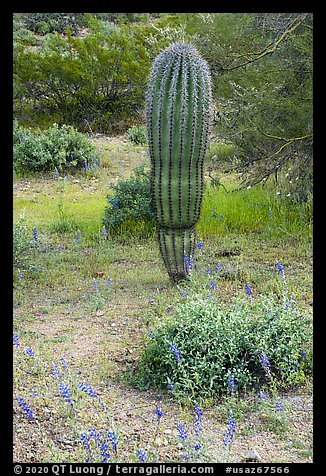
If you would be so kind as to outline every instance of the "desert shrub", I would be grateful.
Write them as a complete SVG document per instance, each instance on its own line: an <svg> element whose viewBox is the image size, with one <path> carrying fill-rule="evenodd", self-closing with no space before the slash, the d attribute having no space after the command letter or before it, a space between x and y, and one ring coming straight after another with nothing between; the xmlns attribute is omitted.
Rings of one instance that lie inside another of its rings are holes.
<svg viewBox="0 0 326 476"><path fill-rule="evenodd" d="M179 305L173 318L166 318L156 332L152 332L150 339L141 357L140 370L141 380L144 385L167 388L168 383L173 386L175 395L183 397L206 398L215 397L228 391L228 378L231 374L238 391L270 382L261 360L263 353L268 357L271 373L280 385L289 386L302 382L305 377L305 373L311 366L311 355L308 348L311 343L311 331L309 317L299 310L293 300L280 302L272 297L267 297L251 302L238 297L226 305L211 299L196 297L192 299L188 297L186 301Z"/></svg>
<svg viewBox="0 0 326 476"><path fill-rule="evenodd" d="M134 126L130 128L129 128L127 132L129 140L131 145L143 145L147 144L147 130L145 126Z"/></svg>
<svg viewBox="0 0 326 476"><path fill-rule="evenodd" d="M85 164L89 164L98 160L94 146L90 140L82 133L78 132L74 127L68 125L64 125L60 127L56 124L46 130L33 132L18 126L16 121L13 132L13 147L14 166L17 170L24 171L49 171L57 169L59 172L65 169L80 168L85 167Z"/></svg>
<svg viewBox="0 0 326 476"><path fill-rule="evenodd" d="M103 219L103 224L106 230L113 235L120 234L125 232L132 233L137 230L143 232L152 232L155 226L154 223L150 192L149 177L148 173L144 171L144 166L139 166L134 169L133 174L130 178L121 180L113 187L115 194L107 196L108 204L105 208Z"/></svg>

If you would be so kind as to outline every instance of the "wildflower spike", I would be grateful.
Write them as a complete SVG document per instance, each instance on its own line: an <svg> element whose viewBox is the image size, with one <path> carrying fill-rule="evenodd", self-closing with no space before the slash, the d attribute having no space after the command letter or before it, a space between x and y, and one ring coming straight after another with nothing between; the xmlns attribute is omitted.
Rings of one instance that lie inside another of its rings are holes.
<svg viewBox="0 0 326 476"><path fill-rule="evenodd" d="M174 43L159 54L154 60L148 86L146 115L148 135L149 150L151 161L151 193L154 213L158 226L158 238L162 257L170 277L176 282L190 275L190 268L185 265L184 256L193 257L196 248L195 227L200 215L203 187L203 162L208 140L211 115L211 83L208 65L193 46L181 43Z"/></svg>

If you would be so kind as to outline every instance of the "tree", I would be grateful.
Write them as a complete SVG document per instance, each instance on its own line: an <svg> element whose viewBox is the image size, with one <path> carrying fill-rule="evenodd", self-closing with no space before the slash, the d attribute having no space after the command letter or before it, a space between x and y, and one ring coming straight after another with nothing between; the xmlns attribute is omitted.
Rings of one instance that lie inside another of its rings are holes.
<svg viewBox="0 0 326 476"><path fill-rule="evenodd" d="M42 118L49 120L54 119L59 123L67 123L75 125L82 129L110 132L122 127L124 129L141 114L144 101L144 87L150 67L150 59L142 37L142 32L138 30L133 31L126 25L117 26L107 23L104 28L99 20L93 19L91 32L86 37L74 37L68 29L66 37L57 33L48 35L39 47L29 48L17 43L14 50L14 111L16 116L23 116L33 122Z"/></svg>
<svg viewBox="0 0 326 476"><path fill-rule="evenodd" d="M187 32L209 62L212 74L215 103L215 121L219 137L232 142L237 146L238 156L237 169L243 173L243 186L253 185L274 176L277 181L279 172L286 169L288 176L288 187L296 197L304 200L312 189L312 143L313 137L312 112L312 15L307 13L269 14L240 14L202 14L188 15L185 19L187 23Z"/></svg>

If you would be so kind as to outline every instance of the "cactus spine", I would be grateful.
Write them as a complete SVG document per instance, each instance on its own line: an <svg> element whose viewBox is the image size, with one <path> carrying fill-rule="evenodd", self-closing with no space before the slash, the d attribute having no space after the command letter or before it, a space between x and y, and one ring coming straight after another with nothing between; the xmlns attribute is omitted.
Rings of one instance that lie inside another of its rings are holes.
<svg viewBox="0 0 326 476"><path fill-rule="evenodd" d="M211 82L207 64L194 47L181 43L176 43L171 45L157 56L153 63L148 85L146 114L150 157L151 161L151 191L153 206L158 227L158 236L161 254L170 277L175 281L182 279L189 275L195 249L195 226L199 218L203 191L203 162L208 140L211 104Z"/></svg>

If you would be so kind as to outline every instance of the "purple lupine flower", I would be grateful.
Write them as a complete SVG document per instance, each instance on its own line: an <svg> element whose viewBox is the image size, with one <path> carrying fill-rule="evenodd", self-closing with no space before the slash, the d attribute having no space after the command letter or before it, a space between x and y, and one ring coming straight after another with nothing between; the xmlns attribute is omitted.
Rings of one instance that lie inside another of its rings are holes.
<svg viewBox="0 0 326 476"><path fill-rule="evenodd" d="M225 446L227 446L231 444L233 438L236 431L236 419L232 417L232 413L231 411L228 417L228 427L225 433L224 432L224 437L223 442Z"/></svg>
<svg viewBox="0 0 326 476"><path fill-rule="evenodd" d="M245 288L246 292L246 295L249 297L251 297L252 293L252 289L250 284L248 283L247 283Z"/></svg>
<svg viewBox="0 0 326 476"><path fill-rule="evenodd" d="M138 449L137 451L140 464L141 463L146 463L147 459L147 457L146 453L144 449Z"/></svg>
<svg viewBox="0 0 326 476"><path fill-rule="evenodd" d="M51 367L51 372L52 370L53 375L58 376L59 376L60 373L58 368L56 364L53 363Z"/></svg>
<svg viewBox="0 0 326 476"><path fill-rule="evenodd" d="M102 230L102 234L105 240L107 240L107 232L105 227L103 226Z"/></svg>
<svg viewBox="0 0 326 476"><path fill-rule="evenodd" d="M19 347L20 343L19 342L19 336L15 334L13 334L13 346L18 347Z"/></svg>
<svg viewBox="0 0 326 476"><path fill-rule="evenodd" d="M219 271L220 271L222 267L222 263L220 262L219 261L216 267L216 270Z"/></svg>
<svg viewBox="0 0 326 476"><path fill-rule="evenodd" d="M62 366L63 369L65 370L69 370L69 364L67 360L66 360L64 356L63 355L60 359Z"/></svg>
<svg viewBox="0 0 326 476"><path fill-rule="evenodd" d="M234 394L236 389L236 387L233 376L231 375L233 374L229 374L228 379L228 383L229 389L231 394Z"/></svg>
<svg viewBox="0 0 326 476"><path fill-rule="evenodd" d="M61 394L64 398L66 402L70 404L72 408L74 407L73 403L71 399L70 389L68 385L69 384L65 384L61 383L59 387Z"/></svg>
<svg viewBox="0 0 326 476"><path fill-rule="evenodd" d="M35 242L39 241L38 240L38 233L36 227L34 227L32 231L33 233L33 237Z"/></svg>
<svg viewBox="0 0 326 476"><path fill-rule="evenodd" d="M24 398L20 396L17 398L18 404L24 412L29 419L35 418L35 414L34 413L31 409L30 405L28 405Z"/></svg>
<svg viewBox="0 0 326 476"><path fill-rule="evenodd" d="M164 413L159 405L156 406L156 410L155 412L158 418L158 423L162 417L163 415L164 417Z"/></svg>
<svg viewBox="0 0 326 476"><path fill-rule="evenodd" d="M173 352L176 358L178 363L180 363L181 359L180 352L176 345L173 343L171 343L170 346L170 348Z"/></svg>
<svg viewBox="0 0 326 476"><path fill-rule="evenodd" d="M196 403L194 408L197 419L194 423L195 431L196 435L200 435L202 432L202 413L200 408L198 404Z"/></svg>
<svg viewBox="0 0 326 476"><path fill-rule="evenodd" d="M180 421L177 425L177 426L179 433L180 438L184 441L186 440L187 436L187 432L183 423L181 422Z"/></svg>
<svg viewBox="0 0 326 476"><path fill-rule="evenodd" d="M216 287L216 283L214 279L210 279L210 287L213 291Z"/></svg>
<svg viewBox="0 0 326 476"><path fill-rule="evenodd" d="M282 412L283 410L283 402L281 401L276 401L276 408L278 412Z"/></svg>
<svg viewBox="0 0 326 476"><path fill-rule="evenodd" d="M26 354L28 354L30 356L34 356L35 354L32 348L30 347L29 347L25 349Z"/></svg>
<svg viewBox="0 0 326 476"><path fill-rule="evenodd" d="M108 434L108 438L112 445L114 451L117 456L117 451L118 439L114 432L115 431L109 431Z"/></svg>
<svg viewBox="0 0 326 476"><path fill-rule="evenodd" d="M284 269L283 265L282 265L279 260L276 264L276 267L279 272L281 276L283 281L285 280L285 276Z"/></svg>
<svg viewBox="0 0 326 476"><path fill-rule="evenodd" d="M199 241L197 245L198 247L198 249L202 249L203 245L203 241Z"/></svg>
<svg viewBox="0 0 326 476"><path fill-rule="evenodd" d="M196 444L194 447L195 450L197 451L201 449L202 447L202 445L200 444Z"/></svg>
<svg viewBox="0 0 326 476"><path fill-rule="evenodd" d="M182 291L182 295L186 297L189 296L189 293L184 290Z"/></svg>
<svg viewBox="0 0 326 476"><path fill-rule="evenodd" d="M302 348L301 352L300 352L303 357L306 357L307 355L306 351L303 349Z"/></svg>
<svg viewBox="0 0 326 476"><path fill-rule="evenodd" d="M175 389L173 382L169 379L168 380L168 384L167 386L169 391L173 392Z"/></svg>
<svg viewBox="0 0 326 476"><path fill-rule="evenodd" d="M90 436L85 433L81 433L81 441L84 447L84 449L86 453L86 458L85 462L88 463L92 462L93 458L92 451L90 445Z"/></svg>
<svg viewBox="0 0 326 476"><path fill-rule="evenodd" d="M95 390L89 385L82 383L78 385L78 389L79 388L83 391L89 395L89 396L98 398L98 396Z"/></svg>
<svg viewBox="0 0 326 476"><path fill-rule="evenodd" d="M97 281L95 280L94 279L93 283L95 291L98 292L99 290L99 286Z"/></svg>
<svg viewBox="0 0 326 476"><path fill-rule="evenodd" d="M262 365L267 375L268 374L270 373L270 363L268 358L266 354L266 353L263 352L260 357Z"/></svg>
<svg viewBox="0 0 326 476"><path fill-rule="evenodd" d="M106 283L105 283L107 287L110 287L111 283L111 281L109 277L108 276Z"/></svg>

